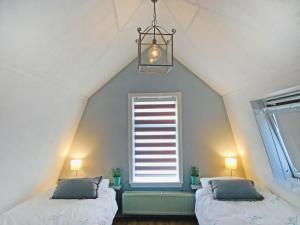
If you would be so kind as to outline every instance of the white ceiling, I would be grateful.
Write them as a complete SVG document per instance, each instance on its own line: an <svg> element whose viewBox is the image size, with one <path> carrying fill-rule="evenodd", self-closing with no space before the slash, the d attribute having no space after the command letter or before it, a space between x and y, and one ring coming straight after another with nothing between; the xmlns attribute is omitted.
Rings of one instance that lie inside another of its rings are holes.
<svg viewBox="0 0 300 225"><path fill-rule="evenodd" d="M34 76L49 84L61 87L79 95L88 97L109 80L119 71L137 56L137 48L134 41L137 37L136 27L144 27L149 24L152 18L152 5L149 0L46 0L42 1L28 0L0 0L0 67L9 68L21 72L22 76ZM229 94L246 85L293 73L300 73L300 0L159 0L158 7L158 23L169 29L176 28L177 32L175 36L175 57L183 63L222 95Z"/></svg>

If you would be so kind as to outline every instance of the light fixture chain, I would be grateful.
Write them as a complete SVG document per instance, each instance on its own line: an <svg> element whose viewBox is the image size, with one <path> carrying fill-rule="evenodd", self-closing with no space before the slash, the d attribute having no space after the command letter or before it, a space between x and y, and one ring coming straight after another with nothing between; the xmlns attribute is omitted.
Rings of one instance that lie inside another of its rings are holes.
<svg viewBox="0 0 300 225"><path fill-rule="evenodd" d="M152 25L155 26L157 25L156 12L156 0L154 0L153 3L154 3L153 12L153 20Z"/></svg>

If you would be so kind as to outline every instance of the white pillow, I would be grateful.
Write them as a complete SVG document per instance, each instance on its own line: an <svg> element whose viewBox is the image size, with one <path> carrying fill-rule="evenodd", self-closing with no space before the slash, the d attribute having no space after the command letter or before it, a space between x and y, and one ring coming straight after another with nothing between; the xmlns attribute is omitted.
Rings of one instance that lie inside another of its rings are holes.
<svg viewBox="0 0 300 225"><path fill-rule="evenodd" d="M200 181L203 188L207 187L209 185L209 181L212 180L223 180L238 179L244 179L240 177L202 177L204 178L200 178Z"/></svg>
<svg viewBox="0 0 300 225"><path fill-rule="evenodd" d="M99 188L104 189L109 188L109 179L102 179L99 185Z"/></svg>

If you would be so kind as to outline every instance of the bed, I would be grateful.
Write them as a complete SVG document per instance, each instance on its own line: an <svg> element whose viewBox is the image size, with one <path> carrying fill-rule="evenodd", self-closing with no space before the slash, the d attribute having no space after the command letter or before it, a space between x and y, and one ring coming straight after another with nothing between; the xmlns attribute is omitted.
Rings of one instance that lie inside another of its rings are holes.
<svg viewBox="0 0 300 225"><path fill-rule="evenodd" d="M38 195L27 201L0 215L0 224L3 225L111 225L118 208L115 199L115 191L107 186L107 187L99 186L98 194L98 198L94 199L80 200L56 200L50 199L53 193L54 189L52 189L44 193Z"/></svg>
<svg viewBox="0 0 300 225"><path fill-rule="evenodd" d="M195 210L196 216L200 225L300 225L300 209L296 208L274 195L266 191L258 190L264 196L264 200L260 201L250 202L242 201L238 202L230 201L222 201L214 200L210 185L206 185L201 189L197 190L196 195L196 203Z"/></svg>

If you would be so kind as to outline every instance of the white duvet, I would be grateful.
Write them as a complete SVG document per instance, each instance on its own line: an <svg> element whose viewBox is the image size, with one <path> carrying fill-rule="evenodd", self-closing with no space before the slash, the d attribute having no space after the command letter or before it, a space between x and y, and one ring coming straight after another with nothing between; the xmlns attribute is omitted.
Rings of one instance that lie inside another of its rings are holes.
<svg viewBox="0 0 300 225"><path fill-rule="evenodd" d="M267 192L260 192L266 198L262 201L252 202L241 202L221 201L213 200L213 198L210 186L207 186L202 189L199 189L196 193L196 201L195 212L200 225L300 225L300 209L294 207L272 194Z"/></svg>
<svg viewBox="0 0 300 225"><path fill-rule="evenodd" d="M80 200L54 200L50 199L52 195L53 189L47 192L39 195L17 206L1 215L0 216L0 225L111 225L118 208L115 199L115 190L108 188L98 190L98 199Z"/></svg>

